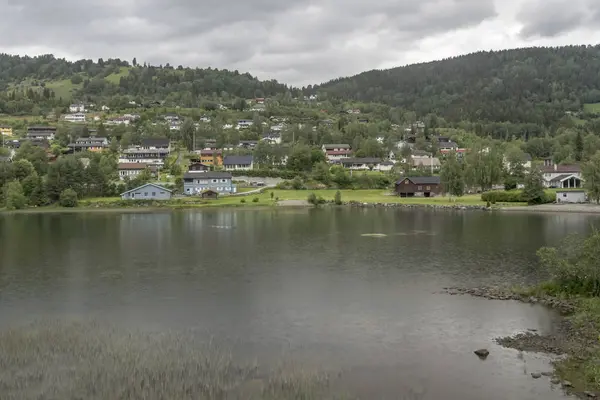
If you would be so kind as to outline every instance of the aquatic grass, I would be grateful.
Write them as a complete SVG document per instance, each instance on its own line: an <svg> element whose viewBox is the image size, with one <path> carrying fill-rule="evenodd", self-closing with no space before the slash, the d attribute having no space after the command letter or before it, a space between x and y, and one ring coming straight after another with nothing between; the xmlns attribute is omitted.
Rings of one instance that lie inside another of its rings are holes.
<svg viewBox="0 0 600 400"><path fill-rule="evenodd" d="M52 321L44 320L20 327L0 331L0 397L5 400L54 399L69 400L142 399L146 400L171 399L175 400L198 399L256 399L279 400L344 399L351 397L333 388L331 375L325 371L309 370L287 363L276 369L262 370L256 362L244 363L236 362L227 346L201 337L195 332L148 332L119 329L99 321Z"/></svg>

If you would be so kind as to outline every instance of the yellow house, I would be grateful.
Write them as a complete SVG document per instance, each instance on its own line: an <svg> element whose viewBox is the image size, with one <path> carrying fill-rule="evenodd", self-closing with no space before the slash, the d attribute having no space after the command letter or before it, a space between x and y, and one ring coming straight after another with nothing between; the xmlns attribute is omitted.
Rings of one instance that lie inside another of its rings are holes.
<svg viewBox="0 0 600 400"><path fill-rule="evenodd" d="M222 153L220 150L200 150L200 161L202 164L216 166L221 166L223 162Z"/></svg>
<svg viewBox="0 0 600 400"><path fill-rule="evenodd" d="M13 132L12 127L4 125L0 125L0 134L6 136L12 136L13 134Z"/></svg>

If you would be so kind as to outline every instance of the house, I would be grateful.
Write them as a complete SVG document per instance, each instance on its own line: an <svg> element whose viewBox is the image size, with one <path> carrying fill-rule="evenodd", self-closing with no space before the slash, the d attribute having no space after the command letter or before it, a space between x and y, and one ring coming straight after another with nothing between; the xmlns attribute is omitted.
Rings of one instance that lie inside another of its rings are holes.
<svg viewBox="0 0 600 400"><path fill-rule="evenodd" d="M123 200L167 200L171 199L172 195L172 191L160 186L152 183L148 183L143 185L125 192L120 195Z"/></svg>
<svg viewBox="0 0 600 400"><path fill-rule="evenodd" d="M71 113L81 113L85 112L85 105L80 103L76 104L71 104L69 107L70 114Z"/></svg>
<svg viewBox="0 0 600 400"><path fill-rule="evenodd" d="M271 132L262 136L261 140L273 145L274 144L281 144L282 142L282 138L280 133L276 132Z"/></svg>
<svg viewBox="0 0 600 400"><path fill-rule="evenodd" d="M101 108L102 111L109 111L110 109L108 106L104 105L102 105Z"/></svg>
<svg viewBox="0 0 600 400"><path fill-rule="evenodd" d="M239 120L237 123L237 129L244 129L249 127L253 125L253 120Z"/></svg>
<svg viewBox="0 0 600 400"><path fill-rule="evenodd" d="M433 197L442 193L441 181L439 176L433 176L429 177L406 177L396 182L395 187L396 194L401 197Z"/></svg>
<svg viewBox="0 0 600 400"><path fill-rule="evenodd" d="M556 203L583 203L587 202L587 193L583 190L558 190L556 193Z"/></svg>
<svg viewBox="0 0 600 400"><path fill-rule="evenodd" d="M199 162L193 162L189 165L188 170L190 171L203 172L208 171L210 170L210 166L209 166L198 161Z"/></svg>
<svg viewBox="0 0 600 400"><path fill-rule="evenodd" d="M453 152L455 153L457 158L463 158L466 153L467 153L467 149L463 148L456 148L454 149L440 149L440 152L442 156L445 156Z"/></svg>
<svg viewBox="0 0 600 400"><path fill-rule="evenodd" d="M118 163L118 171L119 179L123 180L126 178L132 179L136 177L149 168L149 165L141 163Z"/></svg>
<svg viewBox="0 0 600 400"><path fill-rule="evenodd" d="M211 122L211 118L207 116L202 116L200 119L201 122L209 123Z"/></svg>
<svg viewBox="0 0 600 400"><path fill-rule="evenodd" d="M122 152L119 158L119 163L129 163L133 162L147 164L155 166L163 166L166 159L170 153L170 141L166 138L148 138L142 140L140 146L132 146Z"/></svg>
<svg viewBox="0 0 600 400"><path fill-rule="evenodd" d="M13 135L13 131L12 127L5 125L0 125L0 136L11 136Z"/></svg>
<svg viewBox="0 0 600 400"><path fill-rule="evenodd" d="M201 198L204 199L218 199L219 193L213 190L209 189L201 193Z"/></svg>
<svg viewBox="0 0 600 400"><path fill-rule="evenodd" d="M578 188L582 187L582 181L581 169L579 165L560 165L555 164L551 165L544 165L542 168L542 172L545 186L551 188Z"/></svg>
<svg viewBox="0 0 600 400"><path fill-rule="evenodd" d="M170 122L179 121L180 119L181 118L177 115L172 113L169 113L165 115L164 114L163 118L165 121Z"/></svg>
<svg viewBox="0 0 600 400"><path fill-rule="evenodd" d="M56 133L57 128L48 126L32 126L27 128L27 139L48 140L54 140Z"/></svg>
<svg viewBox="0 0 600 400"><path fill-rule="evenodd" d="M253 169L253 155L243 156L239 156L231 155L229 156L225 156L223 160L223 168L228 171L233 170L249 170Z"/></svg>
<svg viewBox="0 0 600 400"><path fill-rule="evenodd" d="M264 104L265 102L265 98L256 98L254 99L256 103L257 104Z"/></svg>
<svg viewBox="0 0 600 400"><path fill-rule="evenodd" d="M116 117L118 118L111 119L106 121L105 124L108 125L129 125L131 121L129 118L123 117Z"/></svg>
<svg viewBox="0 0 600 400"><path fill-rule="evenodd" d="M340 164L345 168L352 170L376 170L379 166L382 161L378 158L346 158L339 161Z"/></svg>
<svg viewBox="0 0 600 400"><path fill-rule="evenodd" d="M266 108L264 104L263 104L257 103L259 104L256 104L250 108L250 111L255 112L261 112L265 111Z"/></svg>
<svg viewBox="0 0 600 400"><path fill-rule="evenodd" d="M241 140L238 145L238 147L252 150L253 149L257 146L258 142L259 141L253 140Z"/></svg>
<svg viewBox="0 0 600 400"><path fill-rule="evenodd" d="M75 152L80 151L101 151L109 146L108 138L102 137L91 136L89 137L83 137L79 138L73 143L68 144L68 147Z"/></svg>
<svg viewBox="0 0 600 400"><path fill-rule="evenodd" d="M184 185L184 194L189 195L198 195L207 190L212 190L218 193L236 193L236 188L232 181L232 174L227 172L206 171L208 172L188 172L183 175Z"/></svg>
<svg viewBox="0 0 600 400"><path fill-rule="evenodd" d="M423 156L411 155L409 162L413 169L421 168L425 168L433 170L440 170L441 166L440 160L436 157Z"/></svg>
<svg viewBox="0 0 600 400"><path fill-rule="evenodd" d="M339 161L345 158L349 157L352 151L350 145L346 144L323 144L322 149L325 154L328 161L329 162Z"/></svg>
<svg viewBox="0 0 600 400"><path fill-rule="evenodd" d="M180 121L173 121L169 122L169 129L172 131L178 131L181 129L181 125Z"/></svg>
<svg viewBox="0 0 600 400"><path fill-rule="evenodd" d="M438 147L440 151L443 150L451 151L459 148L458 144L452 141L438 141Z"/></svg>
<svg viewBox="0 0 600 400"><path fill-rule="evenodd" d="M200 158L200 163L210 166L222 166L223 162L222 150L215 150L212 149L208 150L199 150Z"/></svg>

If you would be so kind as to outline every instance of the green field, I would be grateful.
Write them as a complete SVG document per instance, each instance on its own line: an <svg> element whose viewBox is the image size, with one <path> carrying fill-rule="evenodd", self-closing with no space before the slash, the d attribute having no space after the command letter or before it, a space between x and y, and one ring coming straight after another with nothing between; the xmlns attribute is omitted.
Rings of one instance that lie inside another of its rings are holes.
<svg viewBox="0 0 600 400"><path fill-rule="evenodd" d="M74 92L78 90L82 87L82 84L78 84L76 85L72 83L70 79L65 79L63 80L53 81L49 81L45 83L46 87L54 91L57 98L69 99L73 97Z"/></svg>
<svg viewBox="0 0 600 400"><path fill-rule="evenodd" d="M600 113L600 103L585 103L583 107L585 112L594 113Z"/></svg>
<svg viewBox="0 0 600 400"><path fill-rule="evenodd" d="M319 190L267 190L263 193L257 194L251 194L247 196L224 196L215 200L203 200L197 197L185 197L167 202L165 206L176 208L222 206L270 206L275 204L277 200L306 200L311 193L321 197L326 200L333 200L337 190L333 189ZM343 202L352 201L366 203L391 203L425 205L471 205L482 206L486 204L479 194L467 195L451 200L447 197L417 198L402 198L389 194L390 192L383 190L340 190ZM82 201L82 206L109 205L121 201L117 196L112 198L102 198L86 199ZM497 206L522 206L526 203L497 203ZM273 195L273 201L271 197L271 191ZM252 201L257 198L257 202Z"/></svg>
<svg viewBox="0 0 600 400"><path fill-rule="evenodd" d="M105 77L105 80L113 84L118 85L119 85L121 77L128 76L130 71L131 67L120 67L120 72L118 73L114 73Z"/></svg>

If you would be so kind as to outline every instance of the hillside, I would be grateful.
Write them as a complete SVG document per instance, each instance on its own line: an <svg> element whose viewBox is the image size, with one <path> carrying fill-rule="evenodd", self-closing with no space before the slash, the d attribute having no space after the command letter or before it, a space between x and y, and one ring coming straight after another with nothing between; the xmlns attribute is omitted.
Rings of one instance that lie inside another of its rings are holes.
<svg viewBox="0 0 600 400"><path fill-rule="evenodd" d="M266 97L282 94L289 90L286 86L275 81L261 81L251 75L227 70L191 68L164 66L154 66L140 65L117 59L101 60L80 60L72 62L49 55L34 57L25 57L0 54L0 113L14 114L19 113L26 114L31 112L33 107L49 108L62 107L72 101L126 103L133 98L142 104L157 101L170 103L185 107L198 107L201 100L220 99Z"/></svg>
<svg viewBox="0 0 600 400"><path fill-rule="evenodd" d="M419 115L434 113L450 121L510 121L516 123L533 123L541 125L549 125L563 118L566 111L581 111L583 103L600 103L600 46L569 46L554 48L529 48L489 52L480 52L444 60L389 69L368 71L351 77L338 79L313 87L314 92L325 94L330 98L383 103L415 111Z"/></svg>

